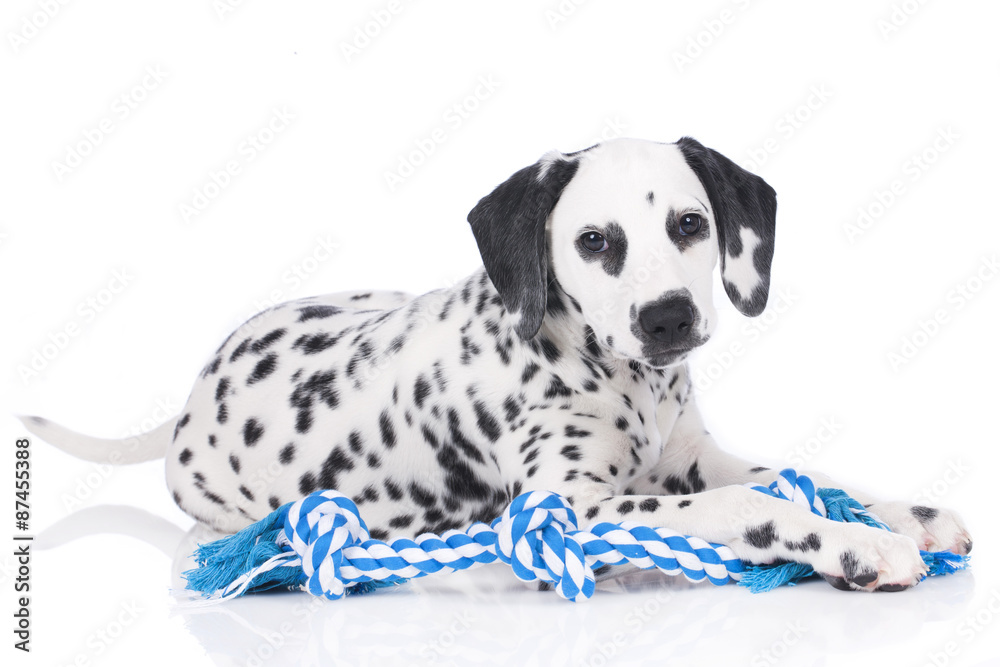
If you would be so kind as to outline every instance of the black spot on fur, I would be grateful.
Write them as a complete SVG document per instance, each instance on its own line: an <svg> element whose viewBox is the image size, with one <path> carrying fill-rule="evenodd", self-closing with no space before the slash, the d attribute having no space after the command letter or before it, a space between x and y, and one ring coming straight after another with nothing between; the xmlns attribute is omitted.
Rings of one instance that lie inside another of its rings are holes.
<svg viewBox="0 0 1000 667"><path fill-rule="evenodd" d="M234 362L238 359L248 350L251 343L251 339L247 338L240 343L234 350L231 354L229 360L230 363Z"/></svg>
<svg viewBox="0 0 1000 667"><path fill-rule="evenodd" d="M393 518L389 521L389 527L396 529L404 529L409 527L412 523L414 519L414 515L401 515Z"/></svg>
<svg viewBox="0 0 1000 667"><path fill-rule="evenodd" d="M306 433L310 430L313 423L313 419L312 412L307 409L300 409L297 414L295 428L298 433Z"/></svg>
<svg viewBox="0 0 1000 667"><path fill-rule="evenodd" d="M219 369L221 365L222 361L221 357L217 356L204 370L202 374L203 378L216 373Z"/></svg>
<svg viewBox="0 0 1000 667"><path fill-rule="evenodd" d="M239 488L240 493L246 498L251 501L254 501L255 499L251 491L245 486L241 485Z"/></svg>
<svg viewBox="0 0 1000 667"><path fill-rule="evenodd" d="M521 379L521 383L524 384L528 383L537 373L540 369L540 366L534 362L529 362L525 367L522 373Z"/></svg>
<svg viewBox="0 0 1000 667"><path fill-rule="evenodd" d="M468 501L477 500L488 497L490 490L489 486L484 483L453 447L447 446L439 449L437 456L438 463L446 471L445 482L445 487L452 496Z"/></svg>
<svg viewBox="0 0 1000 667"><path fill-rule="evenodd" d="M639 509L643 512L653 512L657 510L660 506L660 501L653 497L642 500L639 504Z"/></svg>
<svg viewBox="0 0 1000 667"><path fill-rule="evenodd" d="M649 191L646 196L646 199L650 206L654 205L655 200L655 196L653 192L654 191Z"/></svg>
<svg viewBox="0 0 1000 667"><path fill-rule="evenodd" d="M298 309L300 315L297 321L302 322L314 319L323 319L340 313L342 309L334 306L322 305L317 306L308 306Z"/></svg>
<svg viewBox="0 0 1000 667"><path fill-rule="evenodd" d="M404 346L406 341L405 336L399 335L392 339L386 349L386 354L393 354L401 350Z"/></svg>
<svg viewBox="0 0 1000 667"><path fill-rule="evenodd" d="M222 498L208 490L202 489L202 493L205 498L212 502L221 506L225 506L225 502Z"/></svg>
<svg viewBox="0 0 1000 667"><path fill-rule="evenodd" d="M800 542L785 541L783 546L792 551L800 551L804 552L811 551L820 551L822 543L820 536L816 533L810 533Z"/></svg>
<svg viewBox="0 0 1000 667"><path fill-rule="evenodd" d="M282 504L279 499L275 496L270 496L268 499L268 504L272 510L277 510Z"/></svg>
<svg viewBox="0 0 1000 667"><path fill-rule="evenodd" d="M460 423L457 411L453 408L448 409L448 416L449 438L452 444L458 447L466 457L476 462L481 464L485 462L483 455L475 445L466 438L460 427Z"/></svg>
<svg viewBox="0 0 1000 667"><path fill-rule="evenodd" d="M383 411L380 415L379 420L379 428L382 441L386 448L391 448L395 446L396 442L396 434L390 417L387 411Z"/></svg>
<svg viewBox="0 0 1000 667"><path fill-rule="evenodd" d="M436 496L429 490L415 482L411 482L408 488L409 494L412 500L421 507L428 508L433 507L437 501Z"/></svg>
<svg viewBox="0 0 1000 667"><path fill-rule="evenodd" d="M424 439L432 448L437 449L440 443L436 435L426 424L422 424L420 430L421 430L421 434Z"/></svg>
<svg viewBox="0 0 1000 667"><path fill-rule="evenodd" d="M561 455L571 461L579 461L582 457L582 456L577 445L565 445L560 451Z"/></svg>
<svg viewBox="0 0 1000 667"><path fill-rule="evenodd" d="M505 418L508 423L514 422L521 413L521 409L517 402L514 400L513 396L507 396L504 401L503 406L505 413Z"/></svg>
<svg viewBox="0 0 1000 667"><path fill-rule="evenodd" d="M769 468L765 467L755 467L749 470L750 475L751 474L755 474L769 470Z"/></svg>
<svg viewBox="0 0 1000 667"><path fill-rule="evenodd" d="M178 457L178 461L183 465L188 465L193 458L193 454L190 449L186 448L179 453Z"/></svg>
<svg viewBox="0 0 1000 667"><path fill-rule="evenodd" d="M263 426L253 418L249 418L245 423L243 429L243 436L244 442L247 447L251 447L257 444L264 432Z"/></svg>
<svg viewBox="0 0 1000 667"><path fill-rule="evenodd" d="M426 398L428 397L431 391L431 387L425 376L421 374L417 378L414 387L414 401L417 407L418 408L422 409Z"/></svg>
<svg viewBox="0 0 1000 667"><path fill-rule="evenodd" d="M666 490L668 494L675 495L685 495L693 493L691 487L683 480L673 475L667 475L662 483L662 487ZM633 448L633 458L638 458L638 457Z"/></svg>
<svg viewBox="0 0 1000 667"><path fill-rule="evenodd" d="M231 453L229 456L229 463L233 471L237 474L239 474L241 469L241 464L239 459L236 455Z"/></svg>
<svg viewBox="0 0 1000 667"><path fill-rule="evenodd" d="M681 509L685 508L691 505L693 501L689 500L683 500L678 503L678 508Z"/></svg>
<svg viewBox="0 0 1000 667"><path fill-rule="evenodd" d="M316 479L313 473L307 472L300 477L299 484L299 490L302 496L310 495L317 487Z"/></svg>
<svg viewBox="0 0 1000 667"><path fill-rule="evenodd" d="M190 413L185 413L178 421L175 426L173 437L175 441L178 434L181 429L189 423L191 417Z"/></svg>
<svg viewBox="0 0 1000 667"><path fill-rule="evenodd" d="M217 439L215 435L214 434L210 434L209 436L208 434L208 443L210 447L215 448L217 447Z"/></svg>
<svg viewBox="0 0 1000 667"><path fill-rule="evenodd" d="M462 336L460 341L462 353L461 352L460 361L463 365L467 365L471 363L473 357L481 354L481 348L473 342L469 336Z"/></svg>
<svg viewBox="0 0 1000 667"><path fill-rule="evenodd" d="M553 374L545 391L545 399L552 399L560 396L565 397L572 395L572 390L568 387L559 376Z"/></svg>
<svg viewBox="0 0 1000 667"><path fill-rule="evenodd" d="M334 335L324 332L313 334L308 334L300 336L293 344L292 349L298 350L307 355L317 354L332 347L341 339L342 335Z"/></svg>
<svg viewBox="0 0 1000 667"><path fill-rule="evenodd" d="M247 384L251 385L268 377L277 368L277 363L278 355L274 353L270 353L256 364L251 374L247 379Z"/></svg>
<svg viewBox="0 0 1000 667"><path fill-rule="evenodd" d="M377 469L381 467L381 462L378 456L374 452L370 452L366 458L366 462L368 466L373 469Z"/></svg>
<svg viewBox="0 0 1000 667"><path fill-rule="evenodd" d="M591 506L587 511L585 516L588 520L592 519L598 515L600 511L600 506Z"/></svg>
<svg viewBox="0 0 1000 667"><path fill-rule="evenodd" d="M627 500L619 504L617 508L616 508L618 513L623 515L627 514L631 512L635 509L635 504L632 500Z"/></svg>
<svg viewBox="0 0 1000 667"><path fill-rule="evenodd" d="M547 337L542 334L539 338L539 343L541 351L544 356L549 363L555 363L561 356L560 352L556 345Z"/></svg>
<svg viewBox="0 0 1000 667"><path fill-rule="evenodd" d="M289 443L280 451L279 456L279 462L285 465L291 463L294 458L295 452L295 444Z"/></svg>
<svg viewBox="0 0 1000 667"><path fill-rule="evenodd" d="M496 418L481 401L476 401L473 405L477 420L477 424L482 432L489 438L491 442L496 442L499 438L501 434L501 428Z"/></svg>
<svg viewBox="0 0 1000 667"><path fill-rule="evenodd" d="M696 493L704 491L706 489L706 485L703 479L701 478L698 467L698 462L696 461L691 466L687 474L687 480L692 492Z"/></svg>
<svg viewBox="0 0 1000 667"><path fill-rule="evenodd" d="M220 378L216 388L215 397L215 402L221 402L229 392L231 377L225 376Z"/></svg>
<svg viewBox="0 0 1000 667"><path fill-rule="evenodd" d="M338 485L337 480L337 474L343 471L350 471L354 469L354 464L350 458L341 446L337 446L332 449L330 453L324 461L321 467L318 483L323 489L336 489Z"/></svg>
<svg viewBox="0 0 1000 667"><path fill-rule="evenodd" d="M259 354L279 340L286 334L286 330L283 327L272 331L267 334L253 343L250 348L250 351L255 354Z"/></svg>
<svg viewBox="0 0 1000 667"><path fill-rule="evenodd" d="M565 436L569 438L581 438L586 437L591 435L591 432L576 428L574 425L570 424L565 427Z"/></svg>
<svg viewBox="0 0 1000 667"><path fill-rule="evenodd" d="M760 549L768 549L778 538L774 522L769 521L756 527L748 527L744 532L743 538L746 543L751 546Z"/></svg>
<svg viewBox="0 0 1000 667"><path fill-rule="evenodd" d="M297 384L289 399L289 404L299 410L296 425L296 430L301 433L307 432L313 423L312 410L317 401L331 409L337 408L339 404L339 394L335 386L336 374L334 370L314 372L306 381Z"/></svg>
<svg viewBox="0 0 1000 667"><path fill-rule="evenodd" d="M933 521L939 515L939 511L937 509L924 506L914 506L910 508L910 513L923 525Z"/></svg>
<svg viewBox="0 0 1000 667"><path fill-rule="evenodd" d="M391 480L388 479L383 482L383 486L387 492L391 500L398 501L402 499L404 494L401 488Z"/></svg>

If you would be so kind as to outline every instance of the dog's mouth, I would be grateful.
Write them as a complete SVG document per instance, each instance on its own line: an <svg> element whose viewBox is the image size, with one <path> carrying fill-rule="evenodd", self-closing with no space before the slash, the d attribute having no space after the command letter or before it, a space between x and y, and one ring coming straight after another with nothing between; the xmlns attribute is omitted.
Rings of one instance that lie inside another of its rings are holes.
<svg viewBox="0 0 1000 667"><path fill-rule="evenodd" d="M688 348L681 350L674 350L660 353L648 356L644 359L644 363L654 368L666 368L685 361L688 355L693 348Z"/></svg>
<svg viewBox="0 0 1000 667"><path fill-rule="evenodd" d="M639 363L652 368L663 369L685 362L688 358L689 354L707 341L709 337L705 336L693 345L684 347L651 351L643 350L641 356L633 356L612 348L608 348L613 356L627 362Z"/></svg>

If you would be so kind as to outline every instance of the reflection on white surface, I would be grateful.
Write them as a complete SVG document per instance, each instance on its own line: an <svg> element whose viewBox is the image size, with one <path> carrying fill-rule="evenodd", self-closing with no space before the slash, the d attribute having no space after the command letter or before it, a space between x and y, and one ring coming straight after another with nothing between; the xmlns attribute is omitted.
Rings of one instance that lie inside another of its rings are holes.
<svg viewBox="0 0 1000 667"><path fill-rule="evenodd" d="M216 665L410 665L487 664L540 665L674 664L827 665L832 660L906 641L925 623L955 619L965 612L975 590L971 572L926 581L913 590L895 594L854 594L837 591L818 580L756 596L734 585L717 587L650 572L631 572L600 583L594 599L576 604L516 580L506 566L497 564L467 572L429 577L331 603L302 593L271 593L200 607L178 602L173 609ZM141 509L101 505L71 515L38 536L38 545L50 549L82 537L110 532L129 535L173 555L171 584L178 593L185 583L179 574L193 565L189 558L196 544L216 537L199 525L187 532Z"/></svg>

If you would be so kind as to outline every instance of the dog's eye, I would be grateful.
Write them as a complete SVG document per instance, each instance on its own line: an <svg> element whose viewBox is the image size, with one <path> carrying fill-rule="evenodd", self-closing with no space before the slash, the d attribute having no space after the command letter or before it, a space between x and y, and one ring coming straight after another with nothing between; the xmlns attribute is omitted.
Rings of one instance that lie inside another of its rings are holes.
<svg viewBox="0 0 1000 667"><path fill-rule="evenodd" d="M682 235L692 235L697 233L701 228L703 223L703 219L699 214L688 213L680 217L679 224L679 228Z"/></svg>
<svg viewBox="0 0 1000 667"><path fill-rule="evenodd" d="M609 246L604 236L596 232L587 232L580 237L580 242L583 247L590 252L597 253L607 250Z"/></svg>

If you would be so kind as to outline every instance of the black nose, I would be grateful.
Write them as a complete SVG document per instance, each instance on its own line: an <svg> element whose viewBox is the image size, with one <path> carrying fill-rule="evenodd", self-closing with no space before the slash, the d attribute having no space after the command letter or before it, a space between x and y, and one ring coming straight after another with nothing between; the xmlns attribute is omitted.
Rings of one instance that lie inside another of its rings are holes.
<svg viewBox="0 0 1000 667"><path fill-rule="evenodd" d="M657 342L671 344L679 342L690 334L694 316L693 310L689 302L685 300L673 300L668 302L650 305L643 308L638 314L638 318L641 329L650 337Z"/></svg>

